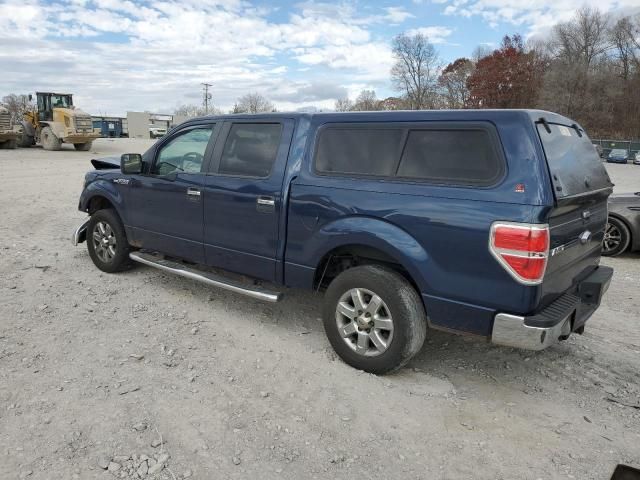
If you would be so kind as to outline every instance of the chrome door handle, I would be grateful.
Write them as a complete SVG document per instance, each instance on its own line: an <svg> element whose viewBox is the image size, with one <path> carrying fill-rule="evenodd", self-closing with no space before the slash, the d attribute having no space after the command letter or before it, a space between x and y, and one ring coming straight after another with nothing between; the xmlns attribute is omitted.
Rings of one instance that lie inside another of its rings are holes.
<svg viewBox="0 0 640 480"><path fill-rule="evenodd" d="M199 189L191 187L190 187L188 188L187 189L187 195L194 196L199 196L201 195L201 191Z"/></svg>
<svg viewBox="0 0 640 480"><path fill-rule="evenodd" d="M267 206L272 207L270 206L275 206L275 200L271 197L259 197L257 200L257 205L263 206Z"/></svg>

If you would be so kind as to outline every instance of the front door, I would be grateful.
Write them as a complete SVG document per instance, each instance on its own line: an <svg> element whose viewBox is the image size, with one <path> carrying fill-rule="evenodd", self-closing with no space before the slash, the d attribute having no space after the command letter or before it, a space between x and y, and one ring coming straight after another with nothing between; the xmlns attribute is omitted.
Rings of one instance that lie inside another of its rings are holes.
<svg viewBox="0 0 640 480"><path fill-rule="evenodd" d="M256 119L225 121L209 172L205 180L204 201L204 245L207 264L242 274L270 281L275 280L277 249L279 238L279 225L282 203L282 185L294 124L292 119Z"/></svg>
<svg viewBox="0 0 640 480"><path fill-rule="evenodd" d="M204 168L213 151L215 123L189 126L172 133L156 149L146 174L133 176L130 184L129 195L131 206L131 229L136 245L144 249L152 250L198 263L204 262L203 238L203 202Z"/></svg>

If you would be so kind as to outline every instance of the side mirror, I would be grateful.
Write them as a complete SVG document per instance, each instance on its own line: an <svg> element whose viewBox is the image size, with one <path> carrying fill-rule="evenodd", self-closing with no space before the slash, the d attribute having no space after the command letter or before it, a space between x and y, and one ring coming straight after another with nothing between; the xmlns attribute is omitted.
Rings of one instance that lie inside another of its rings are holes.
<svg viewBox="0 0 640 480"><path fill-rule="evenodd" d="M120 167L123 174L138 174L142 173L142 167L143 163L142 159L142 155L135 153L130 153L128 154L122 154Z"/></svg>

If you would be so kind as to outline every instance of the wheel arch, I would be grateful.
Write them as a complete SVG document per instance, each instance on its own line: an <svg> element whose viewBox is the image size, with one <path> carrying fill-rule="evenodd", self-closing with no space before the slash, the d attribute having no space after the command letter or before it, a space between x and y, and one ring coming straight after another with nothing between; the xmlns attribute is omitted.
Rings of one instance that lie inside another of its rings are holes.
<svg viewBox="0 0 640 480"><path fill-rule="evenodd" d="M112 184L105 180L96 180L88 185L83 192L79 204L79 210L86 212L91 215L96 211L106 208L113 208L116 212L124 224L126 224L126 219L123 215L124 212L122 195L116 190Z"/></svg>
<svg viewBox="0 0 640 480"><path fill-rule="evenodd" d="M428 285L423 273L429 260L429 256L419 242L403 229L385 220L366 217L346 217L324 226L313 237L312 242L316 247L312 257L319 260L315 263L313 285L315 289L325 287L328 281L344 270L354 266L366 264L380 264L388 266L402 273L419 293L429 290Z"/></svg>

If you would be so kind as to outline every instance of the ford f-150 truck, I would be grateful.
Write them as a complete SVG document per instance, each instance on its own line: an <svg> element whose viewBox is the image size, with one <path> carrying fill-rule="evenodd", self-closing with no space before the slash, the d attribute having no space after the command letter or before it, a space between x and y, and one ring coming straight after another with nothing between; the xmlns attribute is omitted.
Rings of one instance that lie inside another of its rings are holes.
<svg viewBox="0 0 640 480"><path fill-rule="evenodd" d="M285 286L324 291L324 327L330 343L343 360L356 368L380 374L400 368L421 349L429 328L482 336L497 344L537 350L584 330L585 323L598 307L612 276L612 268L598 266L612 184L586 132L574 121L550 112L523 110L438 111L241 115L198 118L182 123L143 154L125 154L118 160L92 160L96 170L87 173L78 208L91 216L73 232L74 245L85 241L94 264L106 273L123 270L133 261L267 301L278 301Z"/></svg>

